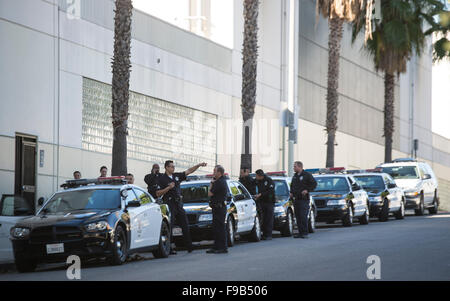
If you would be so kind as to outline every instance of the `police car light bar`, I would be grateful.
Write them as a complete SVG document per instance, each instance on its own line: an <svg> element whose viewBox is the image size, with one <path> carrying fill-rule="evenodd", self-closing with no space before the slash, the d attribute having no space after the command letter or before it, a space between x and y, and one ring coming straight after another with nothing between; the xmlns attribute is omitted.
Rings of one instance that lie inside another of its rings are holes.
<svg viewBox="0 0 450 301"><path fill-rule="evenodd" d="M86 179L68 180L59 187L61 187L65 189L69 188L73 188L81 186L85 186L93 184L93 185L98 184L126 184L127 182L124 176L118 176L114 177L102 177L90 179Z"/></svg>
<svg viewBox="0 0 450 301"><path fill-rule="evenodd" d="M266 175L273 176L286 176L286 171L276 171L272 172L267 172Z"/></svg>
<svg viewBox="0 0 450 301"><path fill-rule="evenodd" d="M212 174L208 174L202 177L207 178L211 178L211 179L215 176ZM228 173L224 173L223 175L225 178L229 178L229 174Z"/></svg>
<svg viewBox="0 0 450 301"><path fill-rule="evenodd" d="M332 168L318 168L310 169L306 169L304 170L313 174L327 174L340 173L344 173L345 171L345 167L336 167Z"/></svg>

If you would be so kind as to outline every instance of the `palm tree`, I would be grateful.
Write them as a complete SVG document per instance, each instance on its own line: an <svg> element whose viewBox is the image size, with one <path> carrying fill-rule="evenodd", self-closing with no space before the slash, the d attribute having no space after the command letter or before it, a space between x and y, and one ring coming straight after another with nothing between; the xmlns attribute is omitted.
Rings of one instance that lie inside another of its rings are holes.
<svg viewBox="0 0 450 301"><path fill-rule="evenodd" d="M129 89L129 82L131 65L130 60L131 38L131 19L133 6L131 0L115 0L114 49L114 54L112 64L112 117L113 133L112 162L111 175L126 175L127 171L127 131L128 111Z"/></svg>
<svg viewBox="0 0 450 301"><path fill-rule="evenodd" d="M439 20L425 33L427 34L436 33L438 40L434 43L433 48L433 61L439 61L445 59L450 59L450 11L443 11L439 13Z"/></svg>
<svg viewBox="0 0 450 301"><path fill-rule="evenodd" d="M254 117L256 101L256 86L258 46L258 39L257 35L258 31L257 21L258 17L259 0L244 0L244 25L243 48L242 53L243 57L242 74L242 88L241 103L243 122L243 144L241 156L241 169L244 168L252 169L252 155L251 150L253 117Z"/></svg>
<svg viewBox="0 0 450 301"><path fill-rule="evenodd" d="M424 30L425 22L433 22L433 16L437 14L442 8L442 3L434 0L381 0L381 21L375 21L375 28L372 34L372 39L369 39L364 47L373 59L376 70L384 72L384 128L385 148L385 162L392 162L392 147L394 128L394 100L395 76L406 71L408 61L412 55L416 54L420 56L424 49L426 35ZM355 22L353 26L352 41L354 42L358 34L365 25L361 22ZM363 13L360 17L364 17Z"/></svg>
<svg viewBox="0 0 450 301"><path fill-rule="evenodd" d="M334 167L335 139L337 128L338 102L339 65L340 50L343 33L343 26L344 22L353 22L361 20L359 17L365 7L367 11L365 17L368 24L366 35L366 40L370 34L370 22L373 3L373 0L316 0L316 15L318 18L319 12L325 17L329 19L329 28L328 49L329 53L328 60L327 91L327 109L326 120L327 142L326 167Z"/></svg>

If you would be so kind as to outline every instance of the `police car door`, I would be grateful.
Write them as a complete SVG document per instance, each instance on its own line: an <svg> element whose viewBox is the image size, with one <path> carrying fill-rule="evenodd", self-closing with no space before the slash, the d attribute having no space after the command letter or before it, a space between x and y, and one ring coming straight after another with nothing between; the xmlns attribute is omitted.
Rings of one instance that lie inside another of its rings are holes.
<svg viewBox="0 0 450 301"><path fill-rule="evenodd" d="M130 219L130 230L131 234L130 241L130 249L145 247L151 244L149 239L146 234L144 214L147 210L146 206L140 206L138 207L127 207L128 212ZM125 206L127 206L129 202L139 200L134 192L131 187L127 189L128 194L125 202Z"/></svg>
<svg viewBox="0 0 450 301"><path fill-rule="evenodd" d="M235 182L235 184L238 189L240 194L244 196L245 199L242 201L245 202L244 208L245 212L245 220L243 223L243 231L249 231L253 229L254 225L254 221L256 214L256 204L255 202L249 193L241 183L237 182Z"/></svg>
<svg viewBox="0 0 450 301"><path fill-rule="evenodd" d="M240 199L240 193L238 189L235 184L231 181L229 181L228 184L229 188L231 192L231 196L233 197L233 201L235 205L236 209L237 216L236 227L236 232L240 232L244 231L245 225L245 217L246 219L245 208L246 203L245 199Z"/></svg>
<svg viewBox="0 0 450 301"><path fill-rule="evenodd" d="M362 214L366 209L366 205L365 203L367 198L363 197L367 194L365 192L355 179L352 177L348 177L354 197L353 201L354 209L354 215L357 216L362 215Z"/></svg>
<svg viewBox="0 0 450 301"><path fill-rule="evenodd" d="M17 221L28 216L31 216L33 213L31 209L27 203L23 198L19 196L9 195L3 195L0 201L0 263L13 262L14 258L12 249L12 245L10 239L10 229L15 225ZM25 209L23 205L27 205Z"/></svg>
<svg viewBox="0 0 450 301"><path fill-rule="evenodd" d="M383 178L384 181L389 193L390 207L391 211L396 211L396 209L400 208L402 199L400 189L396 186L395 182L390 176L386 174Z"/></svg>
<svg viewBox="0 0 450 301"><path fill-rule="evenodd" d="M148 245L155 245L159 243L159 240L161 228L162 218L160 205L156 203L152 197L141 189L134 186L134 189L138 199L141 203L141 207L144 209L143 214L143 218L142 223L144 231L145 240L148 241Z"/></svg>

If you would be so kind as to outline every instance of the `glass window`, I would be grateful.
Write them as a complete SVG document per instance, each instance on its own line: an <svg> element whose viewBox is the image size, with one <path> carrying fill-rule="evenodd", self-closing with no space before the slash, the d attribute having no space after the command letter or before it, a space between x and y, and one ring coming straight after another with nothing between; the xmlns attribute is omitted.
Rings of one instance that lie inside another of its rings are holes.
<svg viewBox="0 0 450 301"><path fill-rule="evenodd" d="M385 187L385 183L386 185L388 184L388 180L389 179L385 178L386 182L384 180L382 176L355 176L356 179L361 185L364 189L384 189Z"/></svg>
<svg viewBox="0 0 450 301"><path fill-rule="evenodd" d="M234 196L241 194L240 193L239 189L237 188L233 182L229 182L229 186L232 194Z"/></svg>
<svg viewBox="0 0 450 301"><path fill-rule="evenodd" d="M289 188L285 181L283 180L274 180L275 190L275 195L278 197L282 197L289 196Z"/></svg>
<svg viewBox="0 0 450 301"><path fill-rule="evenodd" d="M3 195L2 199L0 203L0 216L20 216L33 215L34 213L32 208L29 202L20 196L8 195Z"/></svg>
<svg viewBox="0 0 450 301"><path fill-rule="evenodd" d="M137 196L137 199L140 201L141 205L145 205L154 202L150 196L142 190L137 188L134 189L134 190Z"/></svg>
<svg viewBox="0 0 450 301"><path fill-rule="evenodd" d="M313 191L349 191L349 187L347 181L344 177L338 177L329 176L325 177L316 177L317 186L315 190Z"/></svg>
<svg viewBox="0 0 450 301"><path fill-rule="evenodd" d="M183 198L183 202L186 203L207 202L208 202L210 198L208 195L209 187L209 183L197 183L195 184L182 184L181 187L181 191Z"/></svg>
<svg viewBox="0 0 450 301"><path fill-rule="evenodd" d="M249 193L242 184L238 183L235 183L240 194L242 194L248 199L252 198L251 197Z"/></svg>
<svg viewBox="0 0 450 301"><path fill-rule="evenodd" d="M382 171L389 174L391 176L395 179L418 179L419 177L419 173L416 167L414 166L391 166L389 167L382 167Z"/></svg>

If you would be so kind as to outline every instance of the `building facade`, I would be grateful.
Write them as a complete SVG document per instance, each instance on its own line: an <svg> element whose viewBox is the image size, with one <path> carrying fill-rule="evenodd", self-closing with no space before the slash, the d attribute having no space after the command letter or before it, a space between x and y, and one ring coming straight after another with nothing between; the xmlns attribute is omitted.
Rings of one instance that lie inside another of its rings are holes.
<svg viewBox="0 0 450 301"><path fill-rule="evenodd" d="M110 0L0 0L0 35L4 42L0 44L1 95L0 102L0 194L21 193L35 199L49 196L78 169L84 177L97 177L101 165L111 166L112 131L110 117L114 13L114 2ZM203 160L209 164L199 173L209 173L217 162L222 164L231 176L238 177L242 142L242 121L240 104L241 86L243 14L241 0L233 0L233 48L226 47L138 10L133 10L128 153L128 170L135 175L137 185L144 186L143 176L150 171L151 165L173 159L179 172ZM288 132L281 122L284 110L291 96L299 110L297 143L294 147L294 158L311 168L325 166L326 144L325 132L328 24L324 18L315 18L315 2L310 0L262 0L260 5L257 104L253 128L253 167L268 170L288 170ZM382 75L375 72L371 61L361 49L362 38L352 45L349 25L345 25L340 64L338 132L335 165L351 168L372 168L384 160L383 115L384 88ZM420 140L417 156L431 164L440 182L441 200L447 208L450 200L450 140L431 132L431 52L411 61L406 74L400 76L395 89L395 128L393 158L410 156L413 138ZM294 16L296 22L290 23L289 16Z"/></svg>

